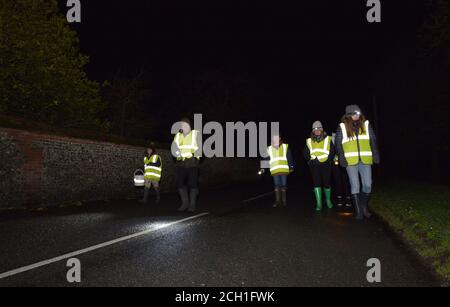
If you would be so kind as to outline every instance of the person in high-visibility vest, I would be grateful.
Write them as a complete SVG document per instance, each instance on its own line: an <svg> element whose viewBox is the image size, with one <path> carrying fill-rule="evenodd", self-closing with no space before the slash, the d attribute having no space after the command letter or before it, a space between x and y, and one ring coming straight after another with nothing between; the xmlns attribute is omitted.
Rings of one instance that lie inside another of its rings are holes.
<svg viewBox="0 0 450 307"><path fill-rule="evenodd" d="M149 192L152 186L154 188L156 196L156 203L160 203L160 182L162 174L162 160L160 156L156 152L156 148L152 145L146 150L146 154L144 158L144 194L143 198L141 202L146 204L148 201Z"/></svg>
<svg viewBox="0 0 450 307"><path fill-rule="evenodd" d="M348 105L346 108L346 114L342 117L341 122L336 131L336 147L341 166L346 167L347 173L350 181L352 201L355 209L355 216L359 221L365 217L369 218L371 214L368 209L368 205L372 188L372 165L380 162L379 152L377 146L375 134L369 122L362 113L358 105ZM361 175L362 189L360 182Z"/></svg>
<svg viewBox="0 0 450 307"><path fill-rule="evenodd" d="M197 199L199 192L198 181L199 171L200 149L201 142L200 133L198 130L192 130L190 120L184 117L180 122L181 124L181 129L175 136L172 145L172 154L176 159L176 179L178 190L182 203L178 210L181 211L188 209L189 212L194 212L196 209Z"/></svg>
<svg viewBox="0 0 450 307"><path fill-rule="evenodd" d="M304 151L304 155L311 172L314 188L314 193L316 201L316 211L322 211L322 188L325 193L326 204L329 209L333 208L333 205L331 197L331 165L335 151L331 137L326 134L320 121L314 121L310 138L307 139Z"/></svg>
<svg viewBox="0 0 450 307"><path fill-rule="evenodd" d="M268 160L269 164L270 172L273 178L275 199L275 204L274 202L273 207L277 207L281 206L285 207L287 204L287 176L294 171L294 165L291 152L289 145L284 143L279 135L274 135L272 138L271 145L267 149L268 158L264 160ZM260 169L260 174L264 172L264 169Z"/></svg>
<svg viewBox="0 0 450 307"><path fill-rule="evenodd" d="M344 203L346 208L351 208L351 199L350 186L348 176L346 170L340 165L339 160L339 155L336 153L334 156L332 168L332 178L333 194L335 194L337 202L337 207L340 208L344 207ZM333 132L332 137L333 144L335 145L335 134Z"/></svg>

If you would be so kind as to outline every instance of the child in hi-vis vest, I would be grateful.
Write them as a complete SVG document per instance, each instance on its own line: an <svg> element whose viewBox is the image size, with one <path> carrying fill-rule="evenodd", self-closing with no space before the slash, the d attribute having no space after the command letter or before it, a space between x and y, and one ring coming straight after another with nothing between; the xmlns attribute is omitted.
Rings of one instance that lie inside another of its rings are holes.
<svg viewBox="0 0 450 307"><path fill-rule="evenodd" d="M156 196L156 203L160 203L160 181L162 173L162 160L160 156L156 154L155 146L151 145L146 151L144 159L144 167L145 173L144 177L145 181L144 188L144 195L142 203L148 203L148 197L150 189L153 186Z"/></svg>

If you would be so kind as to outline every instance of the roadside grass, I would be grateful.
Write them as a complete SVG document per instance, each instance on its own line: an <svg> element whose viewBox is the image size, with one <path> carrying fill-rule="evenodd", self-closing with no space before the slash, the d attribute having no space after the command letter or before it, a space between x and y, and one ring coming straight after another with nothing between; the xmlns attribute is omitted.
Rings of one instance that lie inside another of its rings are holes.
<svg viewBox="0 0 450 307"><path fill-rule="evenodd" d="M436 271L445 281L446 286L450 286L450 187L410 181L398 181L388 183L378 187L373 195L373 199L371 203L371 209L389 224L392 228L401 233L404 237L420 255L429 261Z"/></svg>

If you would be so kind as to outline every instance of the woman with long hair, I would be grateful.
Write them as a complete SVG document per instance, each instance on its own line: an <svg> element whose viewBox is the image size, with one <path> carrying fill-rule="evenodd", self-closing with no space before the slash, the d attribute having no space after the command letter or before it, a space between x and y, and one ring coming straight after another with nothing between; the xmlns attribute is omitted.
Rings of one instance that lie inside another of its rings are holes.
<svg viewBox="0 0 450 307"><path fill-rule="evenodd" d="M362 113L358 105L347 105L346 111L336 132L335 144L341 166L346 168L350 183L351 189L351 196L355 211L355 216L357 220L362 220L364 217L368 219L371 215L368 209L368 205L372 188L372 164L379 164L380 160L375 134L369 122Z"/></svg>

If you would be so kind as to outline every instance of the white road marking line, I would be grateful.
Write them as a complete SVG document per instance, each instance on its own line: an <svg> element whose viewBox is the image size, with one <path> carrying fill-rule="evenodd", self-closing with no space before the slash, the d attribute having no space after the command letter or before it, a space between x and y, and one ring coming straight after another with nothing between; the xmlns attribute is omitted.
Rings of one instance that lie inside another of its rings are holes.
<svg viewBox="0 0 450 307"><path fill-rule="evenodd" d="M269 192L262 194L256 196L245 200L242 201L244 202L248 202L261 198L265 197L271 194L273 194L272 190L271 192Z"/></svg>
<svg viewBox="0 0 450 307"><path fill-rule="evenodd" d="M83 249L69 253L50 259L39 262L26 266L22 267L0 274L0 279L2 279L15 275L38 268L44 266L83 254L99 249L128 240L165 228L181 223L201 217L210 214L207 212L200 214L158 226L151 228L147 230L119 238Z"/></svg>

